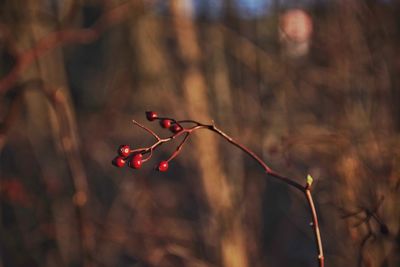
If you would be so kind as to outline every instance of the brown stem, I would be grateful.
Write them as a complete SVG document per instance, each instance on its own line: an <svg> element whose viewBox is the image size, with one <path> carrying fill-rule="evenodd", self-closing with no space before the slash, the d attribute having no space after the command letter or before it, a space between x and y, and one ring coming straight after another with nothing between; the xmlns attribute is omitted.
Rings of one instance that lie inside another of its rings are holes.
<svg viewBox="0 0 400 267"><path fill-rule="evenodd" d="M216 133L225 139L230 143L237 147L253 158L265 171L269 176L276 178L289 185L304 193L309 206L312 218L315 241L318 251L318 259L319 267L324 267L324 257L322 241L320 233L319 224L317 214L311 192L310 187L307 185L304 186L291 179L280 174L274 171L257 155L252 151L243 145L239 143L227 134L218 128L214 125L207 125L198 123L197 122L198 126L192 128L192 131L199 129L207 129L212 131Z"/></svg>
<svg viewBox="0 0 400 267"><path fill-rule="evenodd" d="M324 267L324 256L322 242L317 214L312 196L311 191L308 186L305 191L305 195L311 211L313 223L313 227L315 239L316 245L317 243L318 253L318 257L319 267Z"/></svg>
<svg viewBox="0 0 400 267"><path fill-rule="evenodd" d="M271 169L263 160L252 151L246 147L236 141L231 137L221 130L214 125L202 125L207 127L207 129L211 130L217 133L224 138L229 142L239 148L250 156L260 164L264 169L268 175L278 179L291 186L299 190L305 194L306 199L309 206L312 218L315 241L318 251L318 259L319 267L324 267L324 257L322 241L320 233L319 223L315 207L310 188L308 185L304 186L294 181L294 180L279 174Z"/></svg>
<svg viewBox="0 0 400 267"><path fill-rule="evenodd" d="M134 124L148 132L158 140L162 139L155 133L155 132L143 125L139 123L135 120L132 120L132 121Z"/></svg>
<svg viewBox="0 0 400 267"><path fill-rule="evenodd" d="M190 132L187 132L184 138L177 148L167 161L169 162L170 161L176 157L180 152L183 146L186 142L190 134Z"/></svg>
<svg viewBox="0 0 400 267"><path fill-rule="evenodd" d="M190 128L184 128L180 131L167 138L162 139L151 130L148 128L133 120L135 124L144 129L156 138L158 140L152 146L145 148L141 148L140 150L146 152L151 152L156 148L162 144L171 141L184 134L186 135L168 160L169 161L175 158L180 153L183 146L192 132L201 129L209 130L216 133L235 146L240 149L254 159L265 171L267 175L275 178L300 191L304 194L309 207L312 219L315 241L318 253L318 261L319 267L324 267L324 257L322 241L320 231L318 218L311 192L311 186L307 183L303 185L295 181L295 180L282 175L272 170L257 154L238 142L213 124L209 125L200 123L192 120L176 121L172 118L171 120L177 123L192 123L196 125ZM171 119L169 118L158 118L159 120L164 119ZM138 151L139 149L133 150Z"/></svg>

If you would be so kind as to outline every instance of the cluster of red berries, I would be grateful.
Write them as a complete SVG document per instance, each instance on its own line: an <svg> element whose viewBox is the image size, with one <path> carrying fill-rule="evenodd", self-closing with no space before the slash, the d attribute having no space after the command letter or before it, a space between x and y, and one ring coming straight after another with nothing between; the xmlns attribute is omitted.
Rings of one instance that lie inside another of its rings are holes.
<svg viewBox="0 0 400 267"><path fill-rule="evenodd" d="M128 145L121 145L118 150L118 156L113 159L112 163L117 167L121 168L127 165L134 169L141 169L143 162L147 161L150 157L143 159L143 155L142 152L147 152L143 150L142 151L132 150ZM149 110L146 114L146 118L150 121L160 120L159 121L162 128L169 129L172 133L176 134L183 130L182 126L174 120L166 118L160 118L157 113ZM156 168L159 172L164 172L168 170L168 161L161 161Z"/></svg>
<svg viewBox="0 0 400 267"><path fill-rule="evenodd" d="M130 147L127 145L121 145L118 150L118 156L114 158L112 162L114 166L118 167L120 168L125 166L126 165L134 169L140 169L145 159L143 159L143 154L139 153L133 153L133 156ZM167 171L168 169L168 162L166 161L161 161L158 165L157 170L163 172Z"/></svg>
<svg viewBox="0 0 400 267"><path fill-rule="evenodd" d="M169 129L171 132L176 133L180 132L182 129L182 128L176 121L166 118L162 118L158 117L157 113L152 111L148 111L147 113L146 111L146 116L149 121L159 120L162 128Z"/></svg>

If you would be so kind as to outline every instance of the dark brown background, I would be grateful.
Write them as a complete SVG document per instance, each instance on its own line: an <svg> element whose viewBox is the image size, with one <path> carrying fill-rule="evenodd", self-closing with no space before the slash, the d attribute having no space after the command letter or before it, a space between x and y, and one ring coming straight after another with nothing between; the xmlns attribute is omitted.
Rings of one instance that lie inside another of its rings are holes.
<svg viewBox="0 0 400 267"><path fill-rule="evenodd" d="M327 266L399 266L400 220L399 190L400 122L399 55L400 5L395 1L360 0L312 1L269 1L269 9L256 15L241 8L234 1L222 0L219 13L211 0L195 6L193 15L186 1L98 1L94 0L36 1L14 0L0 2L0 175L0 266L173 266L276 267L317 266L315 247L306 203L301 195L279 182L264 176L262 170L249 158L220 138L204 131L196 133L172 163L167 174L155 172L151 169L175 149L173 143L161 148L140 171L114 168L110 163L120 143L138 147L152 143L151 137L131 124L132 118L142 122L163 135L168 135L158 125L146 122L144 112L150 110L179 119L193 119L208 123L213 119L218 126L263 157L272 167L300 182L311 172L315 179L314 194L320 219ZM302 8L310 15L314 28L308 53L294 57L288 49L297 44L281 36L279 17L291 8Z"/></svg>

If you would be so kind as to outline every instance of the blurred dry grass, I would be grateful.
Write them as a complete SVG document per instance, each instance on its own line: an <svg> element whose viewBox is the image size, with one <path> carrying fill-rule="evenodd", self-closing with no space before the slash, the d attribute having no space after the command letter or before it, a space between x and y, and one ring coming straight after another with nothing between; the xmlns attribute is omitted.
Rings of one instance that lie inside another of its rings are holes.
<svg viewBox="0 0 400 267"><path fill-rule="evenodd" d="M114 169L110 163L119 144L138 146L151 142L148 136L131 124L131 119L144 120L144 110L155 110L168 116L216 122L218 126L261 155L276 169L301 181L310 172L316 179L315 193L326 251L326 266L399 266L400 262L400 168L400 159L399 18L400 5L394 1L312 1L302 6L312 18L314 33L305 44L284 35L279 27L280 17L291 5L273 1L269 14L242 17L233 1L222 1L223 7L218 17L208 17L211 7L194 15L183 0L158 1L32 1L14 0L0 3L1 98L0 103L0 266L223 266L227 267L264 266L316 266L314 242L306 206L300 195L279 183L266 178L254 163L228 144L206 132L196 134L165 174L153 172L149 163L140 171ZM174 148L165 146L155 156L154 163L168 155ZM69 29L70 35L51 35ZM9 76L17 65L18 76ZM40 43L40 49L30 50Z"/></svg>

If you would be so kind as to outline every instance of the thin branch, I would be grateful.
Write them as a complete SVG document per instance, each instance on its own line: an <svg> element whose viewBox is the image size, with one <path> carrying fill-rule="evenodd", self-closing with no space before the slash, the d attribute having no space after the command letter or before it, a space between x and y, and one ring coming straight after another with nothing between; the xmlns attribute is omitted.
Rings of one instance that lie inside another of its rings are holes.
<svg viewBox="0 0 400 267"><path fill-rule="evenodd" d="M358 260L357 265L358 267L362 267L363 263L363 256L365 247L369 239L373 237L373 235L371 227L369 224L370 223L367 223L367 227L368 231L367 235L363 238L360 244L359 252L358 256Z"/></svg>
<svg viewBox="0 0 400 267"><path fill-rule="evenodd" d="M155 136L155 139L159 141L161 138L153 131L147 127L141 124L135 120L132 120L133 123L139 127L150 133L154 138Z"/></svg>
<svg viewBox="0 0 400 267"><path fill-rule="evenodd" d="M314 233L318 250L318 259L319 265L320 267L324 267L324 257L323 248L319 225L317 214L312 196L312 195L310 190L308 186L305 191L306 198L309 205L312 216Z"/></svg>
<svg viewBox="0 0 400 267"><path fill-rule="evenodd" d="M169 162L170 161L176 157L177 156L178 156L183 146L186 142L190 134L190 132L187 132L184 138L177 148L167 161Z"/></svg>
<svg viewBox="0 0 400 267"><path fill-rule="evenodd" d="M168 162L178 156L189 137L195 130L204 129L214 132L247 154L257 162L265 171L267 175L277 179L298 190L303 193L308 204L310 213L312 220L316 246L318 254L317 259L319 267L324 267L324 257L323 246L320 231L318 218L313 198L311 192L311 186L307 183L303 185L290 178L289 178L274 171L255 153L251 150L238 142L220 129L216 127L214 123L210 125L191 120L187 120L177 121L170 118L158 117L152 120L163 120L167 119L177 123L180 127L182 123L192 123L196 125L188 129L183 127L181 131L175 132L171 129L174 133L170 137L162 139L157 136L153 131L137 122L133 120L135 124L144 129L156 138L158 141L149 147L132 150L130 151L143 151L152 153L154 149L155 149L162 144L173 140L185 133L184 138L172 154L167 161ZM145 161L149 159L148 157Z"/></svg>
<svg viewBox="0 0 400 267"><path fill-rule="evenodd" d="M269 176L276 178L304 193L306 187L296 182L292 179L279 174L271 169L259 156L249 149L235 140L224 132L218 128L213 124L214 125L201 125L208 129L218 134L228 141L230 143L239 148L254 159L262 167Z"/></svg>
<svg viewBox="0 0 400 267"><path fill-rule="evenodd" d="M229 142L239 148L243 151L249 155L259 163L264 169L269 176L276 178L293 187L299 190L304 193L308 204L309 205L313 223L313 227L315 238L316 245L318 250L318 259L319 267L324 267L324 257L322 241L320 233L319 223L315 207L310 188L308 185L304 186L300 184L289 178L279 174L271 169L263 160L252 151L246 147L242 145L236 141L231 137L222 131L214 125L208 125L207 128L217 133L224 138Z"/></svg>

